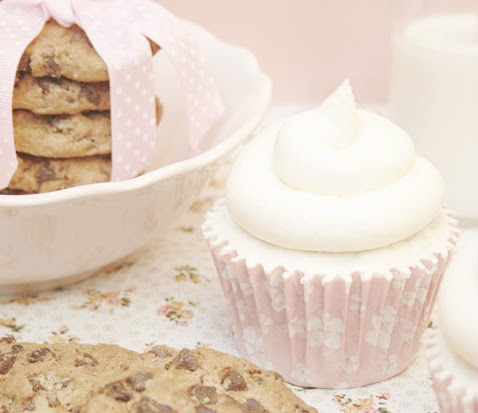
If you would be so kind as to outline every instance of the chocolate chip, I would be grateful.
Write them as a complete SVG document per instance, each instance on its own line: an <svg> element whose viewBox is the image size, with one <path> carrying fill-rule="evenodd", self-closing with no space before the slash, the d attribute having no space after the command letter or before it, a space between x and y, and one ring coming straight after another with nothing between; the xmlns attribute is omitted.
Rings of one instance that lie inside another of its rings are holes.
<svg viewBox="0 0 478 413"><path fill-rule="evenodd" d="M251 398L247 400L247 405L252 408L252 409L257 410L260 408L261 408L261 404L256 400Z"/></svg>
<svg viewBox="0 0 478 413"><path fill-rule="evenodd" d="M36 178L37 182L41 185L45 182L56 180L57 178L55 171L50 165L48 161L45 161L40 167L36 174ZM37 362L35 361L29 361L32 362Z"/></svg>
<svg viewBox="0 0 478 413"><path fill-rule="evenodd" d="M80 91L78 95L79 99L83 97L87 99L91 104L98 105L100 102L100 96L97 91L95 85L90 85L82 82Z"/></svg>
<svg viewBox="0 0 478 413"><path fill-rule="evenodd" d="M177 411L166 405L161 404L156 401L150 397L144 396L137 405L136 409L136 413L175 413Z"/></svg>
<svg viewBox="0 0 478 413"><path fill-rule="evenodd" d="M54 77L60 77L61 75L61 68L56 62L54 57L47 57L45 61L45 71L47 75Z"/></svg>
<svg viewBox="0 0 478 413"><path fill-rule="evenodd" d="M48 353L52 352L49 348L45 347L41 348L41 349L33 351L30 355L28 359L29 363L36 363L40 361L43 362Z"/></svg>
<svg viewBox="0 0 478 413"><path fill-rule="evenodd" d="M112 382L114 383L107 384L105 387L105 392L107 396L121 402L128 402L131 398L131 396L126 390L121 382Z"/></svg>
<svg viewBox="0 0 478 413"><path fill-rule="evenodd" d="M68 118L68 115L46 115L42 117L49 123L47 124L51 125L54 129L55 128L56 132L63 132L64 130L64 123L63 121Z"/></svg>
<svg viewBox="0 0 478 413"><path fill-rule="evenodd" d="M217 413L217 411L205 406L201 405L196 407L196 413Z"/></svg>
<svg viewBox="0 0 478 413"><path fill-rule="evenodd" d="M42 89L42 93L45 95L46 94L50 91L50 88L55 86L57 83L54 79L44 78L37 78L36 81L37 85Z"/></svg>
<svg viewBox="0 0 478 413"><path fill-rule="evenodd" d="M217 402L216 388L209 386L196 385L190 388L190 394L191 398L195 399L202 404L213 404Z"/></svg>
<svg viewBox="0 0 478 413"><path fill-rule="evenodd" d="M96 367L99 363L96 358L95 358L90 354L86 353L82 353L78 358L76 358L74 363L75 367L88 366Z"/></svg>
<svg viewBox="0 0 478 413"><path fill-rule="evenodd" d="M13 366L16 360L16 356L12 354L4 354L0 353L0 374L3 375L7 374Z"/></svg>
<svg viewBox="0 0 478 413"><path fill-rule="evenodd" d="M157 347L152 349L147 353L150 353L154 355L156 357L162 359L169 357L172 355L170 351L164 348L160 347Z"/></svg>
<svg viewBox="0 0 478 413"><path fill-rule="evenodd" d="M15 354L18 353L24 349L23 345L19 344L14 344L11 348L11 352Z"/></svg>
<svg viewBox="0 0 478 413"><path fill-rule="evenodd" d="M241 405L241 410L245 413L268 413L268 411L255 399L252 398L247 400L247 402Z"/></svg>
<svg viewBox="0 0 478 413"><path fill-rule="evenodd" d="M23 348L23 346L19 344L16 344L11 347L11 351L12 353L16 353L20 352Z"/></svg>
<svg viewBox="0 0 478 413"><path fill-rule="evenodd" d="M146 390L146 381L151 379L153 378L153 374L151 372L147 371L140 371L129 377L125 380L131 388L135 391L138 392L142 392Z"/></svg>
<svg viewBox="0 0 478 413"><path fill-rule="evenodd" d="M56 390L64 389L68 387L71 381L72 380L68 378L64 378L59 381L55 382L54 387L55 391Z"/></svg>
<svg viewBox="0 0 478 413"><path fill-rule="evenodd" d="M230 369L223 376L221 380L221 385L228 391L244 391L248 389L247 385L243 377L235 370Z"/></svg>
<svg viewBox="0 0 478 413"><path fill-rule="evenodd" d="M198 364L196 359L192 351L188 349L182 349L174 359L164 367L168 370L173 364L176 369L183 369L191 371L197 370Z"/></svg>
<svg viewBox="0 0 478 413"><path fill-rule="evenodd" d="M40 382L37 378L33 377L29 377L28 380L31 386L32 386L32 390L35 392L41 391L45 391L46 390L45 388Z"/></svg>
<svg viewBox="0 0 478 413"><path fill-rule="evenodd" d="M31 70L30 65L30 57L28 54L24 53L21 58L18 67L18 71L24 72L28 72Z"/></svg>

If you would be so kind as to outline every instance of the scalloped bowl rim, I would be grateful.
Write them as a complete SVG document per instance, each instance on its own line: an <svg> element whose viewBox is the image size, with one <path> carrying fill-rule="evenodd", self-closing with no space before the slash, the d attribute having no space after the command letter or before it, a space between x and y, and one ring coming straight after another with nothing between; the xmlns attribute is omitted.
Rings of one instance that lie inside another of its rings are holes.
<svg viewBox="0 0 478 413"><path fill-rule="evenodd" d="M19 195L0 195L0 208L11 207L31 207L63 202L84 197L137 190L148 186L165 179L207 166L216 161L239 145L246 135L250 134L262 121L269 106L271 98L271 80L261 68L253 54L244 48L233 46L212 35L209 31L201 27L209 35L214 37L218 42L243 54L244 58L248 60L248 66L262 77L268 90L265 103L262 112L256 113L255 117L238 128L227 138L215 146L200 154L190 158L164 166L134 178L122 181L97 183L84 185L46 193ZM193 23L187 22L195 26L200 26Z"/></svg>

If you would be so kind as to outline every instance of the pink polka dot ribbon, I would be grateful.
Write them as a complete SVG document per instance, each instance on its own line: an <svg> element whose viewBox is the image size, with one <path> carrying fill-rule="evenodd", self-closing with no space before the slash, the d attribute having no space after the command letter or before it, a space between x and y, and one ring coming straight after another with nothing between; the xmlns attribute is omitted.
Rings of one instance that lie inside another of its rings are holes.
<svg viewBox="0 0 478 413"><path fill-rule="evenodd" d="M191 155L198 154L200 141L213 123L217 121L224 111L222 101L204 58L194 40L176 17L152 0L3 0L0 4L0 188L6 188L17 166L12 126L12 99L16 70L21 57L28 44L38 35L48 19L52 18L65 27L76 24L85 31L92 44L107 66L110 83L112 138L112 164L111 181L117 181L132 178L147 169L151 162L157 139L157 132L155 112L154 76L151 52L147 38L157 43L170 59L179 75L188 111Z"/></svg>

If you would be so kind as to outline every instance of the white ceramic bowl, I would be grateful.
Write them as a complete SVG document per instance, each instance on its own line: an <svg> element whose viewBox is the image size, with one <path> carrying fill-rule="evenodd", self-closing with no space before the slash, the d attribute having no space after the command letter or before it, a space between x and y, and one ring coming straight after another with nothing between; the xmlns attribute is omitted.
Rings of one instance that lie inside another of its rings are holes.
<svg viewBox="0 0 478 413"><path fill-rule="evenodd" d="M159 231L164 231L188 208L214 173L220 160L250 135L262 119L269 104L271 87L269 78L262 72L252 54L242 49L225 44L194 24L187 22L208 60L226 106L226 112L223 118L209 133L202 145L203 154L187 160L187 134L184 102L177 77L168 59L160 54L155 62L158 93L164 108L164 114L158 130L158 150L151 172L130 180L89 185L43 194L27 195L0 195L0 292L4 293L32 291L61 285L84 278L99 268L128 255L147 243Z"/></svg>

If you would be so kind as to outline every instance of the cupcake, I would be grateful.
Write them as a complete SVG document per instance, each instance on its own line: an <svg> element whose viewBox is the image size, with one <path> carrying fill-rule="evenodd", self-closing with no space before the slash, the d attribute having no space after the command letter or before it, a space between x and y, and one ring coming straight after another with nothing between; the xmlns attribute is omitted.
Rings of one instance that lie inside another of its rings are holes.
<svg viewBox="0 0 478 413"><path fill-rule="evenodd" d="M427 337L427 349L426 354L431 375L439 403L441 413L473 413L478 412L478 264L477 250L478 246L478 231L464 231L455 254L448 266L446 275L443 280L441 289L437 304L438 322L438 329L430 331Z"/></svg>
<svg viewBox="0 0 478 413"><path fill-rule="evenodd" d="M381 116L356 108L350 84L346 82L318 108L299 114L261 131L245 149L233 167L227 185L226 199L218 202L207 216L203 229L228 303L234 333L244 357L265 368L275 370L291 383L302 386L340 388L361 386L390 378L409 366L419 347L422 334L428 323L442 275L457 239L456 223L450 211L442 206L443 184L438 171L426 160L416 155L412 141L404 131Z"/></svg>

